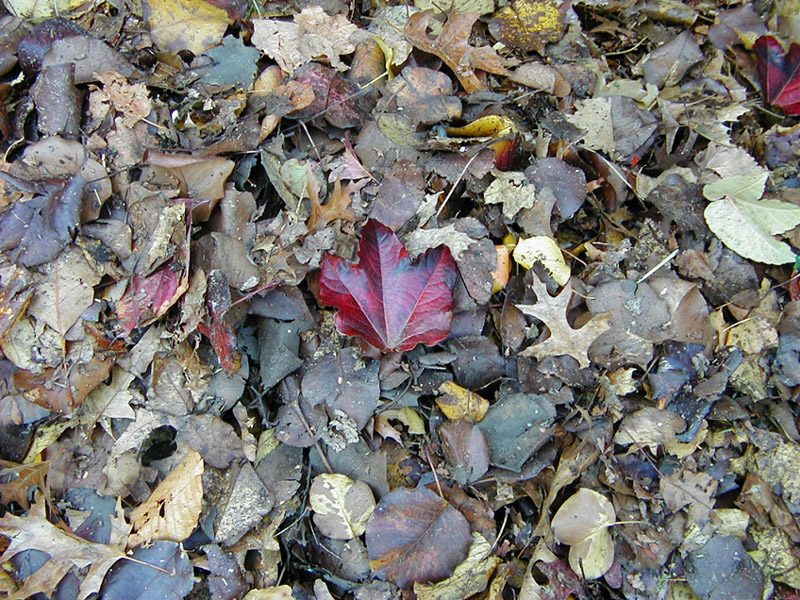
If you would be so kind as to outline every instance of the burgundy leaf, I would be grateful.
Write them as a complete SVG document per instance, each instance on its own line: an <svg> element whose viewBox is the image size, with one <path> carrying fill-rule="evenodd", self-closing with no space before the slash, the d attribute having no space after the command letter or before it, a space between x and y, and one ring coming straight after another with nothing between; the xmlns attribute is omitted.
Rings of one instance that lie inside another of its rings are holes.
<svg viewBox="0 0 800 600"><path fill-rule="evenodd" d="M383 352L411 350L420 342L430 346L446 338L449 333L453 302L453 290L457 275L455 261L447 248L441 247L429 250L413 263L403 245L392 230L375 220L369 220L362 230L362 238L359 244L359 264L328 255L323 258L320 285L320 297L323 302L340 308L335 318L338 330L345 335L359 336Z"/></svg>
<svg viewBox="0 0 800 600"><path fill-rule="evenodd" d="M208 278L208 287L206 297L206 302L210 318L210 324L198 323L198 330L209 339L219 359L220 364L227 375L232 376L240 370L242 357L237 347L237 334L233 327L225 318L225 314L231 306L231 295L227 276L222 271L215 269L210 272Z"/></svg>
<svg viewBox="0 0 800 600"><path fill-rule="evenodd" d="M119 325L128 336L134 329L148 324L160 317L178 300L188 287L188 269L180 266L180 261L173 259L159 270L146 277L138 275L133 276L124 295L117 303L116 308Z"/></svg>
<svg viewBox="0 0 800 600"><path fill-rule="evenodd" d="M450 576L455 568L465 557L471 541L470 526L465 517L445 500L425 487L414 489L398 489L383 496L368 522L366 530L366 544L372 570L378 577L394 582L398 587L409 588L415 583L423 583L442 580Z"/></svg>
<svg viewBox="0 0 800 600"><path fill-rule="evenodd" d="M793 115L800 115L800 44L792 43L787 54L778 40L771 36L760 36L753 46L757 57L757 71L765 99L771 104L783 109L787 113Z"/></svg>

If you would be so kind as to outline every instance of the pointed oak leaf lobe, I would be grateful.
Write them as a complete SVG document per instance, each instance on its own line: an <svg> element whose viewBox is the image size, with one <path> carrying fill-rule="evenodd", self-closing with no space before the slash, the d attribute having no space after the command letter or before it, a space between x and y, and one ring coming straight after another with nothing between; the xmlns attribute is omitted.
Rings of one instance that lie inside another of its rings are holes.
<svg viewBox="0 0 800 600"><path fill-rule="evenodd" d="M334 318L338 329L344 335L359 336L383 352L411 350L419 343L433 345L449 335L453 303L453 290L457 276L455 261L447 247L434 248L424 253L416 262L412 262L408 253L394 232L389 228L374 220L368 220L362 230L362 238L359 243L359 260L357 264L328 254L323 258L320 285L320 298L324 302L340 309Z"/></svg>
<svg viewBox="0 0 800 600"><path fill-rule="evenodd" d="M757 57L757 72L766 101L792 115L800 115L800 44L792 43L788 52L785 53L779 41L771 36L761 36L755 43L753 47Z"/></svg>

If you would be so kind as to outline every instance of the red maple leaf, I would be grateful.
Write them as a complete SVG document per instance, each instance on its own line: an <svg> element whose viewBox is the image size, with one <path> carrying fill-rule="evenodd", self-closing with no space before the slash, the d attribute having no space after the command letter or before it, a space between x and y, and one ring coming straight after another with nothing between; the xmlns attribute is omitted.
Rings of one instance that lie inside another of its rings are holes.
<svg viewBox="0 0 800 600"><path fill-rule="evenodd" d="M323 258L320 285L320 297L322 301L339 309L335 317L337 328L344 335L359 336L383 352L411 350L419 343L433 345L449 335L453 303L453 290L457 276L456 266L449 249L443 247L427 250L417 261L412 262L405 248L393 231L375 220L368 220L362 230L362 238L359 243L358 264L328 254Z"/></svg>
<svg viewBox="0 0 800 600"><path fill-rule="evenodd" d="M757 72L765 99L771 104L780 108L790 115L800 115L800 44L792 43L787 54L776 38L765 35L758 38L753 47L757 57Z"/></svg>

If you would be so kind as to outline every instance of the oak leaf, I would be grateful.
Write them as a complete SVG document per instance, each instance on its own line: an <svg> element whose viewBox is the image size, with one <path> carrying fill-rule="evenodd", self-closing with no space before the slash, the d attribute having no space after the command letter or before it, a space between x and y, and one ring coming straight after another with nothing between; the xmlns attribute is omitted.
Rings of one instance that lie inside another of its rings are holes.
<svg viewBox="0 0 800 600"><path fill-rule="evenodd" d="M4 600L23 600L37 593L51 594L63 577L74 567L78 569L89 568L80 586L78 600L83 600L91 594L98 592L108 570L120 559L127 558L122 548L104 544L89 542L70 532L57 527L47 520L45 514L45 504L41 501L34 504L29 513L23 517L17 517L8 512L0 521L0 530L11 542L0 558L4 562L25 550L34 550L46 553L50 558L46 564L23 581L21 587L16 591L4 596Z"/></svg>
<svg viewBox="0 0 800 600"><path fill-rule="evenodd" d="M551 298L544 283L534 276L532 286L537 298L537 303L533 305L516 305L523 313L540 319L550 331L550 335L546 340L526 348L520 355L525 356L532 356L539 359L549 356L568 355L576 359L582 369L589 366L588 349L595 339L608 329L610 315L604 314L595 316L579 329L574 329L568 322L566 316L572 296L571 284L567 284L557 296Z"/></svg>
<svg viewBox="0 0 800 600"><path fill-rule="evenodd" d="M469 45L469 39L472 28L479 15L471 12L455 13L450 16L444 26L440 35L434 39L428 35L427 28L435 12L431 9L411 15L405 26L404 32L413 45L422 50L438 57L454 72L467 93L471 93L488 89L475 72L481 70L500 75L508 75L507 62L490 46L476 47Z"/></svg>

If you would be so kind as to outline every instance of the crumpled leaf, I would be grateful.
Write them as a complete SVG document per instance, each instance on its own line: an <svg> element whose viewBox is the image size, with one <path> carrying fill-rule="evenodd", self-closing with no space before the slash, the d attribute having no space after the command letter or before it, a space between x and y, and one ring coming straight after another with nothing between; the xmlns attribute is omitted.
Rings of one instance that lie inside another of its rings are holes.
<svg viewBox="0 0 800 600"><path fill-rule="evenodd" d="M375 507L374 496L369 486L361 481L355 481L345 475L336 473L324 473L314 478L309 493L310 506L314 512L313 519L322 534L335 539L349 540L364 533L367 522Z"/></svg>
<svg viewBox="0 0 800 600"><path fill-rule="evenodd" d="M319 5L305 7L299 14L295 15L293 23L272 19L253 19L254 32L252 38L253 45L275 60L284 72L292 76L298 67L318 57L325 57L335 69L344 70L347 66L340 60L340 55L351 54L355 49L349 38L359 29L343 15L328 16Z"/></svg>
<svg viewBox="0 0 800 600"><path fill-rule="evenodd" d="M81 175L75 175L68 179L50 180L39 183L25 182L4 174L5 179L22 191L35 193L34 197L25 202L18 201L0 215L0 251L4 251L11 261L18 262L27 267L35 266L51 260L70 241L72 231L79 224L81 203L85 182Z"/></svg>
<svg viewBox="0 0 800 600"><path fill-rule="evenodd" d="M414 264L395 233L375 220L369 220L362 230L362 238L359 244L359 264L329 255L323 257L320 284L320 297L323 302L340 308L334 319L338 330L345 335L359 336L383 352L411 350L419 343L433 345L446 338L449 332L453 299L452 293L457 277L455 263L447 247L428 250Z"/></svg>
<svg viewBox="0 0 800 600"><path fill-rule="evenodd" d="M204 469L204 463L200 454L190 448L185 458L156 488L147 500L130 513L130 520L136 531L129 536L128 545L132 547L140 545L156 540L164 540L181 542L188 538L197 525L202 508L203 496L202 476Z"/></svg>
<svg viewBox="0 0 800 600"><path fill-rule="evenodd" d="M772 36L766 35L758 38L753 47L757 57L757 72L764 96L767 102L782 109L791 115L800 115L800 44L792 43L788 52L785 52L779 41Z"/></svg>
<svg viewBox="0 0 800 600"><path fill-rule="evenodd" d="M580 488L563 503L552 519L551 525L553 533L560 542L570 545L569 558L570 566L576 574L587 579L595 579L603 575L612 565L614 558L614 548L608 527L616 521L616 513L610 501L597 491L586 488Z"/></svg>
<svg viewBox="0 0 800 600"><path fill-rule="evenodd" d="M485 85L474 71L479 70L501 75L509 75L506 68L507 62L490 46L479 47L469 46L469 39L472 27L479 16L478 13L463 12L451 14L446 22L440 35L434 39L428 35L427 28L434 15L434 10L427 10L411 15L404 28L406 35L413 45L426 52L436 55L454 72L467 93L471 93L487 89Z"/></svg>
<svg viewBox="0 0 800 600"><path fill-rule="evenodd" d="M470 526L465 517L445 500L425 487L413 489L398 489L383 496L368 522L366 530L366 544L372 570L376 576L394 582L399 588L409 588L415 583L425 583L442 580L450 576L455 568L466 556L471 543Z"/></svg>
<svg viewBox="0 0 800 600"><path fill-rule="evenodd" d="M609 314L596 315L579 329L572 328L566 318L572 295L572 286L568 283L556 297L550 296L544 283L534 276L532 286L537 298L537 303L533 305L517 305L517 308L527 315L533 316L543 321L550 331L550 336L544 341L528 347L520 355L525 356L532 356L540 359L547 356L568 355L576 359L582 369L589 366L588 350L593 341L609 328Z"/></svg>
<svg viewBox="0 0 800 600"><path fill-rule="evenodd" d="M89 542L50 523L45 516L45 503L39 500L32 508L30 512L23 517L17 517L8 512L0 521L0 530L10 541L8 548L0 557L4 562L24 550L36 550L48 554L50 558L46 565L27 577L18 590L3 597L9 600L23 600L37 593L49 594L54 590L61 579L73 568L88 570L80 586L78 600L82 600L91 594L98 592L107 572L116 561L127 558L123 548L109 545Z"/></svg>

